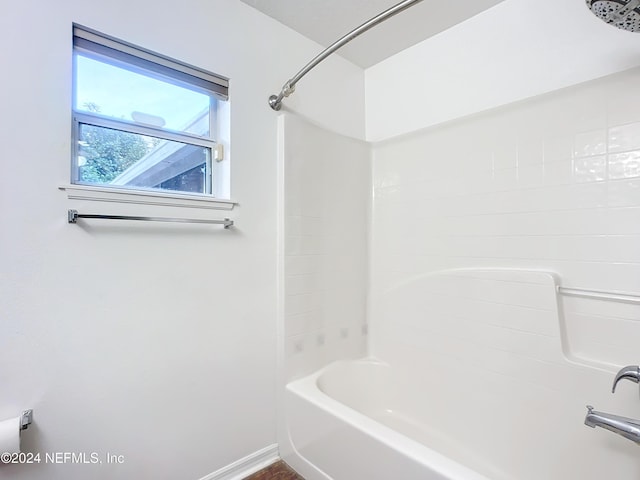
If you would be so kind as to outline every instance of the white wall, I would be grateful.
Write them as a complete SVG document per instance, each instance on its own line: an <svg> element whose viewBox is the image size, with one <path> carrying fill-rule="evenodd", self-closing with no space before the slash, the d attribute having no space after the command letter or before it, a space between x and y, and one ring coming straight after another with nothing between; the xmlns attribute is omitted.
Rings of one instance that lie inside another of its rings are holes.
<svg viewBox="0 0 640 480"><path fill-rule="evenodd" d="M407 370L420 364L420 381L439 387L432 404L435 430L449 418L454 429L439 430L449 435L462 425L460 441L497 470L491 478L548 479L578 478L598 480L609 474L617 478L635 478L638 470L634 444L603 429L591 430L583 426L586 403L605 411L637 418L637 386L621 385L614 396L610 392L614 372L623 365L638 363L639 305L572 298L555 299L554 287L518 273L484 278L479 274L434 273L449 269L508 269L552 272L563 286L604 291L640 293L640 96L630 93L640 81L638 68L378 144L373 149L374 182L370 353ZM501 419L486 426L481 419ZM517 438L517 449L510 447Z"/></svg>
<svg viewBox="0 0 640 480"><path fill-rule="evenodd" d="M0 134L4 172L0 180L0 316L0 418L11 417L29 406L35 409L35 425L23 436L25 450L36 452L109 452L126 456L124 465L25 465L0 467L0 477L19 480L105 478L197 479L244 456L276 442L275 409L276 347L276 265L277 115L267 106L267 97L321 48L236 0L191 0L165 5L148 0L99 2L26 0L5 5L0 20L0 41L4 70L0 95L2 110ZM71 81L71 27L73 21L231 78L232 198L241 203L230 215L238 226L232 231L200 226L87 222L81 227L66 224L67 208L115 213L195 216L197 212L159 207L139 207L71 201L56 187L69 182ZM363 71L335 56L302 85L287 107L353 137L363 137Z"/></svg>
<svg viewBox="0 0 640 480"><path fill-rule="evenodd" d="M507 0L470 19L414 46L366 70L366 106L367 140L378 141L437 124L631 68L640 64L640 47L636 34L616 29L597 19L580 0L555 0L548 5L535 0Z"/></svg>

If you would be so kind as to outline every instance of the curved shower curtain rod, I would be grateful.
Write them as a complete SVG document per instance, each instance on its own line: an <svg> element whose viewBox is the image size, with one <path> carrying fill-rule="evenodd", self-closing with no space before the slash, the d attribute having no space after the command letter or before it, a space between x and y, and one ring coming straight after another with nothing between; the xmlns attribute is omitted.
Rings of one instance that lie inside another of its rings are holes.
<svg viewBox="0 0 640 480"><path fill-rule="evenodd" d="M271 95L269 98L269 104L273 110L280 111L283 98L288 96L294 93L296 83L318 64L334 52L361 34L389 18L418 3L423 0L404 0L379 14L348 33L328 47L315 57L294 76L286 82L278 95Z"/></svg>

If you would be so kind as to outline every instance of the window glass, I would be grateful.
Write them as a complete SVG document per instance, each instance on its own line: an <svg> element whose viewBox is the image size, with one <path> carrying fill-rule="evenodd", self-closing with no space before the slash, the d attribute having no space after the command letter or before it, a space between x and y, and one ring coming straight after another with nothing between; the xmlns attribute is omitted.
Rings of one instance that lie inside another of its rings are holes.
<svg viewBox="0 0 640 480"><path fill-rule="evenodd" d="M215 100L209 95L176 85L168 81L133 71L77 53L76 58L76 83L74 108L78 111L89 112L144 125L192 134L205 137L210 137L210 118L211 102Z"/></svg>
<svg viewBox="0 0 640 480"><path fill-rule="evenodd" d="M148 189L170 190L194 193L209 193L211 186L211 157L209 148L108 128L80 123L78 141L79 146L78 165L78 183Z"/></svg>

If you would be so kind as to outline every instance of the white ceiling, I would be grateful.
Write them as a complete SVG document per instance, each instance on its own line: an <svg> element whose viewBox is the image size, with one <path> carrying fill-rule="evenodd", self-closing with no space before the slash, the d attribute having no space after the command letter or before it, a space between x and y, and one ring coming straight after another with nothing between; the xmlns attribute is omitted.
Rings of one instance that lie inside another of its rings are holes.
<svg viewBox="0 0 640 480"><path fill-rule="evenodd" d="M373 28L340 49L336 52L359 66L366 68L467 19L499 3L504 0L424 0ZM240 0L326 47L330 45L344 35L366 21L399 2L399 0Z"/></svg>

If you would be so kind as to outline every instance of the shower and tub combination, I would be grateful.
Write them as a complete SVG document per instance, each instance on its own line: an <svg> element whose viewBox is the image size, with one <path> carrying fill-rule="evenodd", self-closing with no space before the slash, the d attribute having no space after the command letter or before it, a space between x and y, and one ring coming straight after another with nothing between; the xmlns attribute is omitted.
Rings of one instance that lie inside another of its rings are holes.
<svg viewBox="0 0 640 480"><path fill-rule="evenodd" d="M603 427L637 443L640 439L640 423L630 418L589 410L585 418L584 403L597 394L599 403L615 404L610 396L611 372L571 355L567 341L559 276L551 272L510 269L452 269L417 276L384 292L375 301L376 318L371 321L368 356L337 361L286 384L284 395L284 458L310 479L388 478L443 480L526 480L575 478L597 480L614 471L616 478L634 478L637 473L636 444L602 435L596 437L583 425ZM627 388L614 407L632 413L638 401L636 388L631 395ZM637 367L627 367L616 378L637 379ZM620 456L617 463L600 462L613 452ZM594 296L592 302L609 302Z"/></svg>
<svg viewBox="0 0 640 480"><path fill-rule="evenodd" d="M461 125L451 125L374 146L324 130L290 113L281 114L279 121L282 214L281 271L282 338L279 442L282 457L309 480L350 479L502 480L629 479L640 476L636 442L640 443L637 385L640 368L631 364L637 336L635 323L640 314L640 295L597 283L597 276L583 275L589 285L575 285L576 274L568 261L553 262L537 251L554 248L554 230L543 221L540 232L530 233L532 212L503 211L507 224L496 220L504 190L496 190L495 171L490 171L492 182L477 204L450 201L467 194L444 182L447 166L438 165L435 180L410 178L423 174L418 163L400 159L409 152L430 150L437 159L461 134L477 130L480 139L498 126L520 124L549 136L549 119L569 102L585 101L595 91L608 92L616 78L464 121ZM591 10L606 22L627 30L637 30L640 2L586 1ZM359 27L317 57L268 100L274 111L316 64L359 33L384 20L384 16ZM555 216L555 227L576 244L567 243L566 251L582 249L580 236L564 225L562 213L578 201L562 197L566 205L551 210L547 190L535 197L530 188L518 192L532 202L539 202ZM486 219L497 234L470 237L463 219ZM488 251L513 250L515 246L535 253L512 255L518 261L487 261ZM441 228L464 233L444 241L436 230ZM403 2L389 11L390 16L418 2ZM638 71L626 75L626 82L640 79ZM480 169L469 176L481 180L483 173ZM406 212L419 202L419 214ZM608 328L615 328L615 336L602 334ZM564 166L564 158L546 168ZM415 186L429 184L431 192Z"/></svg>

